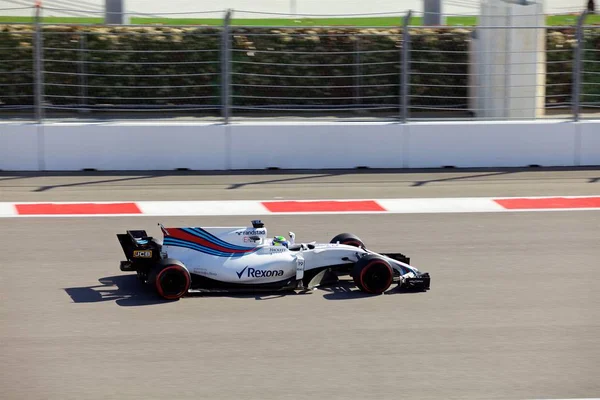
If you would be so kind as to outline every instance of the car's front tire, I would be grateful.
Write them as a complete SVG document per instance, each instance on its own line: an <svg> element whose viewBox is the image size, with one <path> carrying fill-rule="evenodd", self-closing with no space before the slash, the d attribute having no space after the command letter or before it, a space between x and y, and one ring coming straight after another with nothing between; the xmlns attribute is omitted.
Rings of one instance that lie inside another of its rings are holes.
<svg viewBox="0 0 600 400"><path fill-rule="evenodd" d="M356 262L352 270L352 277L357 287L362 291L370 294L374 294L378 295L383 293L391 286L393 279L393 269L389 263L384 259L375 255L369 255L363 257Z"/></svg>
<svg viewBox="0 0 600 400"><path fill-rule="evenodd" d="M159 296L167 300L177 300L184 296L188 291L191 285L191 276L184 264L176 260L170 259L165 260L161 260L151 271L148 278L148 283L153 286Z"/></svg>

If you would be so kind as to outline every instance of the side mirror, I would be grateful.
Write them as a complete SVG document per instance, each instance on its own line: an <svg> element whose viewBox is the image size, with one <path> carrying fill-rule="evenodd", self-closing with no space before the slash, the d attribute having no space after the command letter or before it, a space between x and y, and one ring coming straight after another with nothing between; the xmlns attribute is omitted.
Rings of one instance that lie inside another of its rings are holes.
<svg viewBox="0 0 600 400"><path fill-rule="evenodd" d="M291 232L289 232L290 242L290 244L295 244L295 233Z"/></svg>

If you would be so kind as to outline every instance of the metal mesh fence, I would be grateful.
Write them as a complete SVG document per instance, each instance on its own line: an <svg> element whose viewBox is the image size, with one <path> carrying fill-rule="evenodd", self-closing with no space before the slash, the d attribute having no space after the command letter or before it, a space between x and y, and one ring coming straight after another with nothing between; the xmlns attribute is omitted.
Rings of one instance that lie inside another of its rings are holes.
<svg viewBox="0 0 600 400"><path fill-rule="evenodd" d="M2 83L0 86L0 110L28 112L31 116L33 109L34 87L34 36L33 32L25 30L19 30L9 33L0 31L0 80Z"/></svg>
<svg viewBox="0 0 600 400"><path fill-rule="evenodd" d="M116 29L101 29L90 32L44 32L43 61L44 93L45 109L51 111L70 111L151 112L184 111L191 113L202 111L218 111L220 107L220 33L217 29L171 28L164 30L147 27L132 32Z"/></svg>
<svg viewBox="0 0 600 400"><path fill-rule="evenodd" d="M330 112L334 110L339 111L374 110L399 113L399 48L401 41L398 29L392 30L387 41L374 43L372 34L358 32L321 34L305 30L283 29L275 33L233 33L231 85L232 89L232 109L244 111Z"/></svg>
<svg viewBox="0 0 600 400"><path fill-rule="evenodd" d="M469 75L475 72L470 71L470 64L469 51L471 30L467 30L452 28L440 28L436 30L426 29L409 31L411 41L409 59L409 116L413 117L421 115L430 116L434 114L465 116L469 107Z"/></svg>
<svg viewBox="0 0 600 400"><path fill-rule="evenodd" d="M549 112L555 111L562 112L570 110L573 105L572 98L573 86L573 66L574 62L573 58L576 41L575 29L571 28L562 29L556 28L547 30L546 39L546 78L545 82L546 96L546 107Z"/></svg>
<svg viewBox="0 0 600 400"><path fill-rule="evenodd" d="M600 27L585 27L583 34L584 39L582 49L582 81L581 100L582 112L592 114L600 111Z"/></svg>
<svg viewBox="0 0 600 400"><path fill-rule="evenodd" d="M45 117L68 115L108 118L181 116L227 118L265 116L309 117L314 116L428 119L433 118L466 119L518 119L514 111L541 110L536 117L572 117L576 110L582 118L598 116L600 105L600 26L584 27L579 48L577 27L535 27L544 34L543 51L517 50L506 45L517 40L517 34L500 26L491 34L474 27L432 27L402 26L402 19L398 18L398 27L257 27L230 25L224 19L223 26L172 26L142 25L121 26L46 24L0 25L0 116L21 114L31 117L37 109ZM538 103L523 103L526 98L540 98ZM505 114L491 114L494 108L504 108ZM494 56L485 59L485 74L481 53ZM531 69L541 60L543 69ZM489 87L491 92L482 91L483 86ZM578 66L576 54L582 57Z"/></svg>

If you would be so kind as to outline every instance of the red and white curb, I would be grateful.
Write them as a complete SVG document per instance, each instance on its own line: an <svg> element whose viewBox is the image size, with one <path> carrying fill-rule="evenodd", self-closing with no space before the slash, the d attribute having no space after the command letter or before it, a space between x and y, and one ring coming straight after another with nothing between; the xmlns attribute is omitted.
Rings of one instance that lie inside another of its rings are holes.
<svg viewBox="0 0 600 400"><path fill-rule="evenodd" d="M553 211L600 210L600 196L555 196L551 197L505 197L441 198L368 199L321 200L207 201L140 201L100 202L0 202L0 218L15 217L74 217L97 216L213 216L256 215L337 214L393 214L416 213L457 213L502 212Z"/></svg>

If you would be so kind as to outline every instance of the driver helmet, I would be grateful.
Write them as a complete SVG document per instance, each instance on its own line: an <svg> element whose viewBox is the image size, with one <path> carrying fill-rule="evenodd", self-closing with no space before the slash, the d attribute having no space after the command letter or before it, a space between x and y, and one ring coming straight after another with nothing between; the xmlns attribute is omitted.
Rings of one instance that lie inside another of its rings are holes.
<svg viewBox="0 0 600 400"><path fill-rule="evenodd" d="M289 244L288 240L283 236L275 236L273 239L273 245L276 246L284 246L287 248Z"/></svg>

